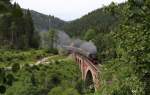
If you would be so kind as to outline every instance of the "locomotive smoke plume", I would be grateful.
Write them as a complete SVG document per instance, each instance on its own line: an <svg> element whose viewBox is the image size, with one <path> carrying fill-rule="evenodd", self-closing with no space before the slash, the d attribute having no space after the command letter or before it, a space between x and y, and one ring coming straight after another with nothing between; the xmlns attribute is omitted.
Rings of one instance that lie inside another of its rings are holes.
<svg viewBox="0 0 150 95"><path fill-rule="evenodd" d="M97 49L93 42L89 41L91 42L89 42L79 39L71 39L65 32L61 31L57 31L57 48L65 48L62 46L71 46L82 49L83 50L90 53L95 54L96 54L97 50Z"/></svg>
<svg viewBox="0 0 150 95"><path fill-rule="evenodd" d="M89 41L91 42L88 42L83 40L77 39L73 39L75 40L72 40L71 46L79 48L87 52L94 54L96 54L97 50L97 49L93 42Z"/></svg>
<svg viewBox="0 0 150 95"><path fill-rule="evenodd" d="M65 32L61 31L57 31L57 42L56 40L57 44L56 42L57 46L56 44L57 48L62 48L64 46L69 46L72 41L71 39Z"/></svg>
<svg viewBox="0 0 150 95"><path fill-rule="evenodd" d="M71 46L75 47L80 48L80 46L84 43L83 40L77 39L73 39L71 45Z"/></svg>
<svg viewBox="0 0 150 95"><path fill-rule="evenodd" d="M81 44L80 48L83 50L84 50L92 54L96 54L97 50L96 45L95 47L94 43L90 42L83 42L85 43Z"/></svg>

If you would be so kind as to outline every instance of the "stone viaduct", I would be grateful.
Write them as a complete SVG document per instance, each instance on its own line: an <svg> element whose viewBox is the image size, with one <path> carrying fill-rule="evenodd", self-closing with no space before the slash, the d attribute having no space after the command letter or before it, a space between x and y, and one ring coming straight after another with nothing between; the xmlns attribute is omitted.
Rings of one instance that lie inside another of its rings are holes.
<svg viewBox="0 0 150 95"><path fill-rule="evenodd" d="M73 57L77 64L79 64L80 69L82 74L82 79L85 83L85 87L92 89L95 91L97 91L100 86L99 79L99 64L95 64L91 62L93 61L91 61L86 57L76 53L72 53L72 57Z"/></svg>

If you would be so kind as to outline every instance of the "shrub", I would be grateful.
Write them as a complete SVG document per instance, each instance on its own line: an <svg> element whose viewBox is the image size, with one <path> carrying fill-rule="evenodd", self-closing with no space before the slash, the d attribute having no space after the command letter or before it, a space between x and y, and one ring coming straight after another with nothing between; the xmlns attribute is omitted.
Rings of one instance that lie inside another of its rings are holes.
<svg viewBox="0 0 150 95"><path fill-rule="evenodd" d="M6 92L6 87L4 85L0 85L0 93L3 94Z"/></svg>
<svg viewBox="0 0 150 95"><path fill-rule="evenodd" d="M12 66L12 70L14 73L18 72L19 68L20 70L20 65L18 63L14 63Z"/></svg>

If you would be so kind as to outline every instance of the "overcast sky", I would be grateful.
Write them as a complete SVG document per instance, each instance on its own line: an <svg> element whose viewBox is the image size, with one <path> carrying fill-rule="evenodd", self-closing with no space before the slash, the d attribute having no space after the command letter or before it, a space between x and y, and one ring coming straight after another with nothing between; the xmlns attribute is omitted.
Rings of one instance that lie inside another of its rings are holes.
<svg viewBox="0 0 150 95"><path fill-rule="evenodd" d="M120 3L125 1L127 0L14 0L12 1L18 2L21 7L26 9L30 8L29 9L37 11L41 13L43 13L49 15L49 14L60 18L61 19L68 21L76 19L94 10L98 8L100 8L104 5L108 5L109 4L113 1L117 3Z"/></svg>

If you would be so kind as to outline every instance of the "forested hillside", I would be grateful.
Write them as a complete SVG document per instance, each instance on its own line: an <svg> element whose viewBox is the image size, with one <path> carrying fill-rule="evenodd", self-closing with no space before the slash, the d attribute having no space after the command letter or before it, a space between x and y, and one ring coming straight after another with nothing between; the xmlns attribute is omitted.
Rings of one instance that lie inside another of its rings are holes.
<svg viewBox="0 0 150 95"><path fill-rule="evenodd" d="M99 32L108 32L115 28L116 24L118 24L119 20L119 19L116 18L116 15L113 15L105 13L104 10L106 8L102 7L104 8L101 8L89 13L86 15L76 20L70 22L64 25L62 29L72 36L79 36L80 34L80 37L83 36L88 29L93 29ZM122 5L119 5L120 8L123 4L120 4ZM121 20L121 17L120 18Z"/></svg>
<svg viewBox="0 0 150 95"><path fill-rule="evenodd" d="M39 13L35 11L32 10L30 11L31 13L34 25L36 31L40 32L44 31L45 32L49 31L49 29L61 29L61 28L66 22L60 19L50 15L49 16L41 13Z"/></svg>

